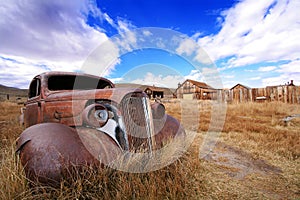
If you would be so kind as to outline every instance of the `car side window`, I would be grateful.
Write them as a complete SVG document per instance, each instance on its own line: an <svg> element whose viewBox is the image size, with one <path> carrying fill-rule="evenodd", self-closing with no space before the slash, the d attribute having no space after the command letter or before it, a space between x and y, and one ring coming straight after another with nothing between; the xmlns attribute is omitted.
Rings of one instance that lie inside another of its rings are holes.
<svg viewBox="0 0 300 200"><path fill-rule="evenodd" d="M34 79L33 79L30 85L29 90L29 98L32 98L40 95L40 79L36 78Z"/></svg>

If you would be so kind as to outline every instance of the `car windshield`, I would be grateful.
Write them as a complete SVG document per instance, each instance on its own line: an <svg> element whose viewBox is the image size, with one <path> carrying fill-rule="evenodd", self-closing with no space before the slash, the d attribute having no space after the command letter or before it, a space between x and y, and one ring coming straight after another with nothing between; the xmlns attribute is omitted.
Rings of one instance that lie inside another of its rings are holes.
<svg viewBox="0 0 300 200"><path fill-rule="evenodd" d="M86 76L74 75L55 75L57 76L52 76L48 78L48 89L53 91L62 90L80 90L99 89L110 88L113 86L108 81L91 77Z"/></svg>

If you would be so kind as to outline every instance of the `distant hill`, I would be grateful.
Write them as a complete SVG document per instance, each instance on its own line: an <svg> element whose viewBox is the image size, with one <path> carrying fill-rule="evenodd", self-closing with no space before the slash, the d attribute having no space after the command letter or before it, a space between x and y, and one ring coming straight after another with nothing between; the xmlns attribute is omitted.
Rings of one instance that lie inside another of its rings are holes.
<svg viewBox="0 0 300 200"><path fill-rule="evenodd" d="M8 95L10 99L15 99L19 97L19 98L23 98L27 97L28 91L27 89L22 89L11 87L5 86L0 84L0 100L5 100L7 99L7 95Z"/></svg>
<svg viewBox="0 0 300 200"><path fill-rule="evenodd" d="M0 84L0 93L10 94L14 95L23 96L27 96L28 90L29 89L20 89L18 88L5 86Z"/></svg>
<svg viewBox="0 0 300 200"><path fill-rule="evenodd" d="M128 83L115 83L115 87L117 88L121 88L119 87L124 88L140 88L144 86L140 84Z"/></svg>

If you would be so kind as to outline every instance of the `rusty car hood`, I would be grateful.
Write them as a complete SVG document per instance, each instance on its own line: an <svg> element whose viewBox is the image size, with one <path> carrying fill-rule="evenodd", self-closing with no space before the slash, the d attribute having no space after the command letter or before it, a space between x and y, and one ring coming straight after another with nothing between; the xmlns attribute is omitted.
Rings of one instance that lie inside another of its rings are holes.
<svg viewBox="0 0 300 200"><path fill-rule="evenodd" d="M56 101L75 100L79 100L98 99L104 99L111 100L117 103L120 103L124 96L128 94L139 94L143 96L147 96L145 95L142 90L133 88L111 88L109 89L100 89L86 90L58 91L51 91L47 92L46 97L47 95L46 101Z"/></svg>

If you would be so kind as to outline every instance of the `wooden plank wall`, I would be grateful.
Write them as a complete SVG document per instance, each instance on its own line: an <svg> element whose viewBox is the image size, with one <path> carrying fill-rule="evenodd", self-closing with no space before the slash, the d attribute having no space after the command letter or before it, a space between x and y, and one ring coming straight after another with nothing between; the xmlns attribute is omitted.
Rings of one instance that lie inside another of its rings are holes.
<svg viewBox="0 0 300 200"><path fill-rule="evenodd" d="M217 99L217 90L197 87L188 81L187 81L182 84L176 91L177 98L189 98L202 100L206 100Z"/></svg>
<svg viewBox="0 0 300 200"><path fill-rule="evenodd" d="M281 86L269 86L265 88L253 88L249 89L245 88L235 88L231 90L219 90L218 93L218 99L222 101L230 102L234 103L253 102L261 102L280 101L285 103L298 104L300 103L300 86L290 86L285 85Z"/></svg>
<svg viewBox="0 0 300 200"><path fill-rule="evenodd" d="M276 86L269 86L265 88L253 88L243 87L242 85L238 85L232 89L220 89L216 90L199 88L195 86L187 81L181 87L177 89L177 98L183 98L183 94L191 94L193 99L199 99L204 100L208 99L215 100L232 103L257 102L261 102L280 101L286 103L292 103L290 104L300 103L300 86L290 86L286 85Z"/></svg>

